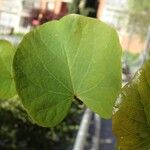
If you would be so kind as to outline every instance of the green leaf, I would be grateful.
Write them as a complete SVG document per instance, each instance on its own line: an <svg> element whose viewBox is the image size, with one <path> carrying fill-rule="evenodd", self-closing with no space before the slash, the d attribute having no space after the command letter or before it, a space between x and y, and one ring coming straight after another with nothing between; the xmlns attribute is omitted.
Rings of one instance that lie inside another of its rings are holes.
<svg viewBox="0 0 150 150"><path fill-rule="evenodd" d="M12 97L16 94L15 85L13 77L13 70L12 66L13 62L13 58L15 53L15 49L8 41L4 40L0 40L0 99L7 99Z"/></svg>
<svg viewBox="0 0 150 150"><path fill-rule="evenodd" d="M94 111L104 117L108 119L111 115L113 103L117 96L121 87L121 65L120 58L122 53L117 34L116 34L115 30L98 20L78 15L69 15L58 21L49 22L43 25L29 33L24 38L17 50L14 61L14 68L16 85L18 93L22 100L24 106L33 120L41 126L48 126L52 127L56 125L61 121L62 121L69 111L71 104L75 97L79 99Z"/></svg>
<svg viewBox="0 0 150 150"><path fill-rule="evenodd" d="M146 150L150 149L150 60L148 60L143 66L136 74L132 81L131 81L123 88L121 93L116 103L114 111L113 120L113 129L116 136L117 137L120 150Z"/></svg>

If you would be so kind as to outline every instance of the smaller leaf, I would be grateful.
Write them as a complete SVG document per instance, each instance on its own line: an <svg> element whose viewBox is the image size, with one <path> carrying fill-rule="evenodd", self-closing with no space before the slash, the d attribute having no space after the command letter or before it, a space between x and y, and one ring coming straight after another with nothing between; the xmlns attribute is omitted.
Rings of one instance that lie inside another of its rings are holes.
<svg viewBox="0 0 150 150"><path fill-rule="evenodd" d="M150 67L150 60L148 60L144 65L137 73L131 82L128 83L122 90L122 92L116 103L113 116L113 130L117 138L120 150L149 150L150 148L150 71L149 73Z"/></svg>
<svg viewBox="0 0 150 150"><path fill-rule="evenodd" d="M12 70L13 58L15 53L15 49L12 44L5 40L0 40L0 97L1 99L5 99L13 97L16 93L14 81L13 76L13 68Z"/></svg>

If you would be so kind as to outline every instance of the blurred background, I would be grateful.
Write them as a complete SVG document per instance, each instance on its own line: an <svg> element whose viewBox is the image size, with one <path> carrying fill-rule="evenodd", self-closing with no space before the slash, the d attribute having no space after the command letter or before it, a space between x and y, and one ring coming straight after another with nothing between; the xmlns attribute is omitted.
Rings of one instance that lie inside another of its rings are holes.
<svg viewBox="0 0 150 150"><path fill-rule="evenodd" d="M118 32L123 50L122 65L123 74L122 72L123 86L132 77L145 60L150 49L150 0L0 0L0 39L5 39L10 41L15 45L19 44L25 33L48 21L59 19L64 16L71 13L81 14L87 16L99 19L114 27ZM7 100L0 100L0 150L73 150L114 150L116 146L116 141L112 131L111 120L104 120L86 108L81 104L73 104L72 108L66 119L58 126L54 128L43 128L33 124L29 117L27 115L22 106L18 97Z"/></svg>

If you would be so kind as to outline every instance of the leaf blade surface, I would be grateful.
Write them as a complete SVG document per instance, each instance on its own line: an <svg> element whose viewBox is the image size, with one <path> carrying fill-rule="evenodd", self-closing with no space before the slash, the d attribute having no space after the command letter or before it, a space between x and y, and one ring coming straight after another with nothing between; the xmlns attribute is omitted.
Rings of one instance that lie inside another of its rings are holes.
<svg viewBox="0 0 150 150"><path fill-rule="evenodd" d="M113 121L113 129L116 136L117 136L119 147L122 150L127 150L125 149L132 150L148 150L150 147L150 95L150 76L149 72L150 68L150 61L148 60L143 66L136 74L134 78L122 89L122 92L116 103L114 110Z"/></svg>
<svg viewBox="0 0 150 150"><path fill-rule="evenodd" d="M16 94L15 85L13 77L13 68L12 70L13 58L15 53L15 49L8 41L4 40L0 40L0 98L3 99L7 99L12 97Z"/></svg>
<svg viewBox="0 0 150 150"><path fill-rule="evenodd" d="M70 15L63 18L59 21L53 21L45 24L27 34L19 46L14 59L14 68L17 90L27 111L34 121L43 126L55 126L65 117L74 98L76 96L94 111L106 118L110 117L113 103L119 92L121 85L121 65L120 61L121 53L121 49L116 32L109 26L95 19L77 15ZM43 110L41 114L41 118L35 113L41 110ZM107 108L106 104L109 107L106 112L103 108ZM107 96L101 96L104 91ZM89 90L91 89L95 86L95 90ZM91 92L83 93L88 90ZM107 71L109 67L110 71Z"/></svg>

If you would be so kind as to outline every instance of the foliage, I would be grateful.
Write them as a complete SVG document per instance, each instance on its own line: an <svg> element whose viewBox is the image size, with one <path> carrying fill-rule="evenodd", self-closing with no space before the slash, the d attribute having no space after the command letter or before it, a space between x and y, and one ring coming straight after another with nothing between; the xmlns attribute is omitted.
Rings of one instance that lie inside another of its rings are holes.
<svg viewBox="0 0 150 150"><path fill-rule="evenodd" d="M145 37L147 33L148 29L148 27L150 24L150 4L149 0L128 0L129 2L130 13L129 24L129 30L131 30L131 32L139 34L143 37Z"/></svg>
<svg viewBox="0 0 150 150"><path fill-rule="evenodd" d="M13 71L12 66L13 58L15 53L15 49L8 41L4 40L0 40L0 98L6 99L11 97L15 95L16 93L14 81L13 76Z"/></svg>
<svg viewBox="0 0 150 150"><path fill-rule="evenodd" d="M98 5L98 0L92 0L94 1L86 0L73 0L73 2L68 4L69 11L70 15L71 13L84 15L85 16L96 18L97 11Z"/></svg>
<svg viewBox="0 0 150 150"><path fill-rule="evenodd" d="M137 73L133 79L123 88L121 93L117 101L114 109L113 122L113 129L117 137L119 146L119 149L124 150L146 150L150 148L150 96L150 71L149 73L150 67L150 61L149 59Z"/></svg>
<svg viewBox="0 0 150 150"><path fill-rule="evenodd" d="M74 103L69 113L66 118L61 124L54 128L44 128L32 123L30 118L28 118L28 116L22 106L19 99L15 98L16 99L5 100L1 100L0 103L0 149L3 150L42 150L40 149L47 150L51 149L54 150L59 150L61 146L61 150L67 150L72 149L76 134L77 131L79 126L78 125L80 121L83 111L84 110L80 108L76 105Z"/></svg>
<svg viewBox="0 0 150 150"><path fill-rule="evenodd" d="M131 5L129 5L133 12L141 12L139 13L144 12L149 12L150 10L150 4L149 0L141 0L143 1L139 0L129 0L129 4Z"/></svg>
<svg viewBox="0 0 150 150"><path fill-rule="evenodd" d="M73 100L79 100L83 102L95 112L105 118L109 118L111 115L113 103L118 95L121 87L121 49L117 35L114 29L98 20L78 15L69 15L58 21L53 21L43 25L26 35L20 44L15 55L13 64L15 75L15 79L17 91L22 100L22 102L28 113L36 123L42 126L47 126L51 127L55 126L61 122L67 114Z"/></svg>
<svg viewBox="0 0 150 150"><path fill-rule="evenodd" d="M70 5L70 2L68 5L70 15L71 14L80 14L79 3L80 5L80 0L73 0L73 1Z"/></svg>

